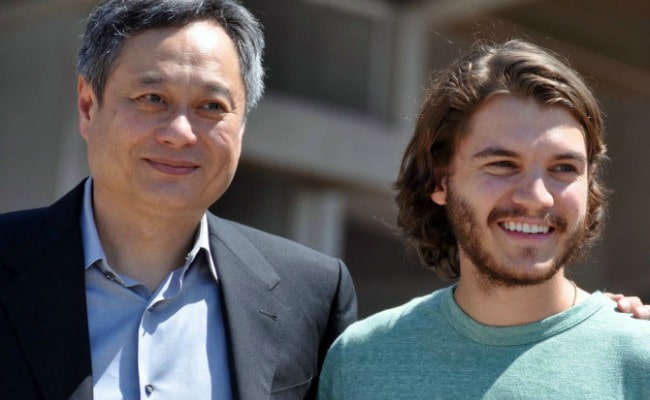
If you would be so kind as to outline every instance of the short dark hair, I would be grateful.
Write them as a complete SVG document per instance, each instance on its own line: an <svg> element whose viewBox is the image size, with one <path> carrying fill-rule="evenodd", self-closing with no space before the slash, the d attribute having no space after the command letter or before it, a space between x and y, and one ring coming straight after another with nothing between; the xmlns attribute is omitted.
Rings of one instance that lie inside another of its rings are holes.
<svg viewBox="0 0 650 400"><path fill-rule="evenodd" d="M437 76L427 90L414 135L405 152L395 187L397 191L396 200L399 210L397 223L409 241L417 248L421 261L445 279L454 279L460 276L457 241L447 214L447 208L433 202L429 197L447 174L459 140L465 132L467 124L477 107L495 93L508 93L517 97L533 99L543 106L558 106L567 109L584 129L589 169L589 191L585 238L588 246L598 238L602 229L606 206L606 191L599 177L599 171L607 158L603 135L602 115L596 99L579 74L557 56L539 47L521 40L511 40L504 43L478 42L465 54Z"/></svg>
<svg viewBox="0 0 650 400"><path fill-rule="evenodd" d="M246 112L250 111L260 99L264 90L264 71L262 65L262 56L264 48L264 39L260 23L249 11L235 0L104 0L89 14L77 64L77 72L91 84L100 104L103 98L106 82L116 63L125 40L151 28L183 26L199 20L213 20L222 26L234 43L238 52L242 79L246 90Z"/></svg>

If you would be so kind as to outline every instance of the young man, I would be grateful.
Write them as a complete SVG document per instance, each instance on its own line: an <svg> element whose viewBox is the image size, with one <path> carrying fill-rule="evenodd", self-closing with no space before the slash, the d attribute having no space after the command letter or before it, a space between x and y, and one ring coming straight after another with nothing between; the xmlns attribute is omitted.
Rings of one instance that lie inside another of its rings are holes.
<svg viewBox="0 0 650 400"><path fill-rule="evenodd" d="M264 44L259 24L247 10L233 0L105 0L90 14L78 62L78 104L81 134L87 143L91 177L49 208L0 215L0 399L34 399L291 399L314 398L319 369L329 344L356 318L355 293L344 263L288 241L216 217L206 211L228 187L238 163L247 113L255 106L263 91L261 58Z"/></svg>
<svg viewBox="0 0 650 400"><path fill-rule="evenodd" d="M333 345L326 359L319 390L320 399L471 399L572 398L641 399L650 398L650 324L615 311L616 304L599 292L590 295L564 276L566 267L583 256L600 232L605 208L605 191L598 175L606 157L601 114L595 99L578 74L554 56L536 46L515 39L500 45L479 43L438 77L428 92L413 139L407 149L397 183L400 227L417 246L422 260L445 278L459 279L455 285L375 315L350 327Z"/></svg>

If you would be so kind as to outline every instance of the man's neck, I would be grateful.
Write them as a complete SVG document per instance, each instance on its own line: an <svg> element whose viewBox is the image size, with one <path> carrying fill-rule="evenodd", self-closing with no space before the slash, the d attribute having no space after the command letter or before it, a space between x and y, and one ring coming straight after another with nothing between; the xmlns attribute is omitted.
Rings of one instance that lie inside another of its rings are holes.
<svg viewBox="0 0 650 400"><path fill-rule="evenodd" d="M563 269L559 271L552 278L545 282L536 285L511 287L490 282L478 272L474 270L462 273L454 295L456 301L463 311L475 320L486 325L497 326L514 326L535 322L559 313L571 307L590 295L581 289L576 287L574 283L564 277Z"/></svg>
<svg viewBox="0 0 650 400"><path fill-rule="evenodd" d="M154 292L164 278L173 270L183 265L186 256L190 250L203 213L176 215L172 213L141 209L133 206L120 207L116 202L103 202L95 197L94 204L94 217L99 237L109 264L115 271L138 281Z"/></svg>

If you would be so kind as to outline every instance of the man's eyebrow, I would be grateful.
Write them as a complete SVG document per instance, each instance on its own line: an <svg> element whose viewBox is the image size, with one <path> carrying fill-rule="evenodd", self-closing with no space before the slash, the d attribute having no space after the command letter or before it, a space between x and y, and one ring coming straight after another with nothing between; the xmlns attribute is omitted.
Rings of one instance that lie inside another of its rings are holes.
<svg viewBox="0 0 650 400"><path fill-rule="evenodd" d="M553 157L554 160L559 161L566 160L570 160L577 161L583 163L587 163L587 160L586 156L580 153L570 151L565 153L559 154Z"/></svg>
<svg viewBox="0 0 650 400"><path fill-rule="evenodd" d="M516 158L520 156L519 153L500 147L490 146L476 153L471 157L474 159L480 159L494 157L501 157ZM578 152L570 151L553 156L553 159L557 161L569 160L576 161L583 163L587 162L586 156Z"/></svg>
<svg viewBox="0 0 650 400"><path fill-rule="evenodd" d="M207 83L203 85L204 91L212 95L225 97L232 107L236 108L237 104L231 91L226 87L217 83ZM165 83L165 79L161 76L157 74L145 74L136 78L134 85L135 87L143 89L160 86Z"/></svg>
<svg viewBox="0 0 650 400"><path fill-rule="evenodd" d="M519 157L519 154L511 150L496 146L489 146L480 151L476 153L471 157L474 159L480 159L492 157L503 157L514 158Z"/></svg>
<svg viewBox="0 0 650 400"><path fill-rule="evenodd" d="M154 74L146 74L136 78L134 85L139 88L146 88L160 85L164 80L160 75Z"/></svg>

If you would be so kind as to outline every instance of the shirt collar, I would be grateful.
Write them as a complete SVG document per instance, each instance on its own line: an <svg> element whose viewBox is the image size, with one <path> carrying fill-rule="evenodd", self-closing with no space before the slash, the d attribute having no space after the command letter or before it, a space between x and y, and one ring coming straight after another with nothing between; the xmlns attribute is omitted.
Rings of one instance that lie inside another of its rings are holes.
<svg viewBox="0 0 650 400"><path fill-rule="evenodd" d="M105 254L98 235L93 213L92 196L92 187L93 181L90 176L86 181L84 187L83 203L81 217L81 227L85 269L87 269L99 260L106 260Z"/></svg>
<svg viewBox="0 0 650 400"><path fill-rule="evenodd" d="M84 266L86 270L100 260L106 262L106 256L100 240L98 234L94 218L92 199L92 190L93 180L90 176L85 182L82 209L80 221L82 236L82 242L84 257ZM210 247L208 226L206 213L201 218L193 246L186 258L186 266L193 262L201 250L204 250L210 271L215 280L217 280L216 270Z"/></svg>
<svg viewBox="0 0 650 400"><path fill-rule="evenodd" d="M218 280L215 265L210 246L209 237L209 228L207 220L207 214L204 213L201 219L193 247L188 254L186 258L186 264L191 264L200 252L202 250L204 250L209 269L216 282Z"/></svg>

